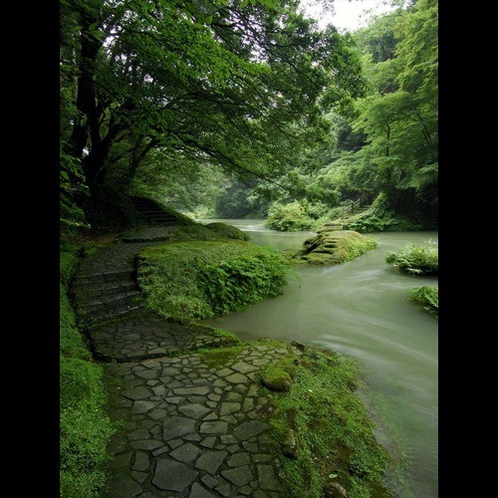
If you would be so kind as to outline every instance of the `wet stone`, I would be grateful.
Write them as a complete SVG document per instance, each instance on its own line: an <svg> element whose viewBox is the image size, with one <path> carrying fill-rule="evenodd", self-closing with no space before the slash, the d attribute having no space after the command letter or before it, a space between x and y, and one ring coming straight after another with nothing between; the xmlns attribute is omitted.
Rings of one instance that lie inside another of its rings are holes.
<svg viewBox="0 0 498 498"><path fill-rule="evenodd" d="M218 484L218 480L212 476L210 475L206 475L202 477L201 480L209 489L214 489L217 484Z"/></svg>
<svg viewBox="0 0 498 498"><path fill-rule="evenodd" d="M145 371L135 372L135 374L136 376L144 379L154 379L157 377L158 373L157 371L153 370L143 370Z"/></svg>
<svg viewBox="0 0 498 498"><path fill-rule="evenodd" d="M109 491L103 495L107 498L132 498L138 495L142 490L141 486L134 480L128 476L121 474L113 476L108 484Z"/></svg>
<svg viewBox="0 0 498 498"><path fill-rule="evenodd" d="M166 367L162 369L161 377L166 376L177 376L181 374L182 372L179 368L171 367Z"/></svg>
<svg viewBox="0 0 498 498"><path fill-rule="evenodd" d="M145 413L148 411L156 407L159 403L158 401L153 401L137 400L133 405L132 412L130 413L135 414Z"/></svg>
<svg viewBox="0 0 498 498"><path fill-rule="evenodd" d="M213 412L206 416L201 420L206 421L211 421L218 420L218 416L214 410Z"/></svg>
<svg viewBox="0 0 498 498"><path fill-rule="evenodd" d="M203 470L211 474L215 474L225 458L229 454L225 451L207 451L197 459L196 464L196 468Z"/></svg>
<svg viewBox="0 0 498 498"><path fill-rule="evenodd" d="M200 433L207 434L226 434L228 429L228 423L224 421L208 421L202 423L200 429Z"/></svg>
<svg viewBox="0 0 498 498"><path fill-rule="evenodd" d="M149 431L145 429L138 429L128 434L128 438L131 440L141 440L148 439L150 436Z"/></svg>
<svg viewBox="0 0 498 498"><path fill-rule="evenodd" d="M230 483L229 485L228 483L215 488L215 489L219 494L226 498L230 497L231 493Z"/></svg>
<svg viewBox="0 0 498 498"><path fill-rule="evenodd" d="M221 442L225 445L236 444L238 440L237 439L235 436L231 435L224 435L220 437Z"/></svg>
<svg viewBox="0 0 498 498"><path fill-rule="evenodd" d="M109 468L115 469L120 468L126 467L129 463L131 459L132 453L128 452L123 454L115 456L113 460L109 463Z"/></svg>
<svg viewBox="0 0 498 498"><path fill-rule="evenodd" d="M146 450L154 450L164 445L160 441L152 440L143 440L141 441L134 441L130 443L130 446L135 449Z"/></svg>
<svg viewBox="0 0 498 498"><path fill-rule="evenodd" d="M194 471L181 463L166 459L162 459L158 461L152 482L161 489L180 492L182 491L193 482L198 473L199 472Z"/></svg>
<svg viewBox="0 0 498 498"><path fill-rule="evenodd" d="M235 392L230 392L225 395L224 400L226 402L242 402L243 398L242 394Z"/></svg>
<svg viewBox="0 0 498 498"><path fill-rule="evenodd" d="M257 465L257 467L259 478L259 484L262 489L266 489L276 491L282 490L280 483L275 474L274 468L270 465Z"/></svg>
<svg viewBox="0 0 498 498"><path fill-rule="evenodd" d="M213 448L216 441L216 437L206 437L205 439L200 442L200 445L207 448Z"/></svg>
<svg viewBox="0 0 498 498"><path fill-rule="evenodd" d="M190 494L189 493L188 498L217 498L217 495L215 495L211 493L204 488L199 484L195 482L192 486Z"/></svg>
<svg viewBox="0 0 498 498"><path fill-rule="evenodd" d="M244 441L242 444L243 448L247 451L253 453L257 452L259 448L258 444L256 443Z"/></svg>
<svg viewBox="0 0 498 498"><path fill-rule="evenodd" d="M243 362L239 362L233 365L232 364L232 369L244 374L257 370L257 368L250 364Z"/></svg>
<svg viewBox="0 0 498 498"><path fill-rule="evenodd" d="M253 420L255 421L245 422L238 426L234 431L234 435L239 439L243 440L247 440L259 434L260 434L268 428L267 424L259 420Z"/></svg>
<svg viewBox="0 0 498 498"><path fill-rule="evenodd" d="M250 464L250 457L248 453L238 453L233 455L229 458L227 462L228 466L233 467L237 467Z"/></svg>
<svg viewBox="0 0 498 498"><path fill-rule="evenodd" d="M179 397L166 397L164 400L165 402L177 405L178 404L183 401L183 399Z"/></svg>
<svg viewBox="0 0 498 498"><path fill-rule="evenodd" d="M169 454L177 460L183 462L190 462L196 459L200 451L197 447L190 443L186 443L176 449Z"/></svg>
<svg viewBox="0 0 498 498"><path fill-rule="evenodd" d="M221 475L231 482L237 486L243 486L249 483L253 478L253 476L250 467L248 465L240 467L223 471Z"/></svg>
<svg viewBox="0 0 498 498"><path fill-rule="evenodd" d="M137 451L135 457L135 461L133 465L133 469L137 471L144 471L148 469L149 465L149 459L146 453L139 451Z"/></svg>
<svg viewBox="0 0 498 498"><path fill-rule="evenodd" d="M185 435L184 438L186 440L197 442L199 442L202 438L199 434L195 433L193 433L191 434Z"/></svg>
<svg viewBox="0 0 498 498"><path fill-rule="evenodd" d="M166 410L162 409L156 409L158 410L154 410L148 414L154 420L159 420L164 418L168 413Z"/></svg>
<svg viewBox="0 0 498 498"><path fill-rule="evenodd" d="M169 449L167 446L163 446L163 447L157 449L152 452L152 455L155 457L159 456L169 451Z"/></svg>
<svg viewBox="0 0 498 498"><path fill-rule="evenodd" d="M192 387L178 388L173 389L173 391L176 396L180 396L199 395L203 396L209 393L211 389L210 388L209 386L196 386Z"/></svg>
<svg viewBox="0 0 498 498"><path fill-rule="evenodd" d="M223 402L220 409L220 416L231 414L240 410L241 405L237 402Z"/></svg>
<svg viewBox="0 0 498 498"><path fill-rule="evenodd" d="M178 411L184 415L196 419L201 419L205 415L211 411L211 409L204 406L201 404L197 403L195 404L190 404L185 406L179 407Z"/></svg>
<svg viewBox="0 0 498 498"><path fill-rule="evenodd" d="M123 391L123 396L133 400L139 400L147 398L151 396L151 392L143 386L139 386L128 390L124 392Z"/></svg>
<svg viewBox="0 0 498 498"><path fill-rule="evenodd" d="M146 479L148 476L149 475L145 472L132 471L131 474L132 477L138 482L143 483Z"/></svg>
<svg viewBox="0 0 498 498"><path fill-rule="evenodd" d="M193 433L195 430L195 420L189 418L183 417L176 417L174 416L169 418L164 421L163 430L163 437L165 441L176 438L183 435Z"/></svg>
<svg viewBox="0 0 498 498"><path fill-rule="evenodd" d="M248 382L248 378L244 375L239 373L235 373L231 375L229 375L226 379L227 381L233 384L243 384Z"/></svg>

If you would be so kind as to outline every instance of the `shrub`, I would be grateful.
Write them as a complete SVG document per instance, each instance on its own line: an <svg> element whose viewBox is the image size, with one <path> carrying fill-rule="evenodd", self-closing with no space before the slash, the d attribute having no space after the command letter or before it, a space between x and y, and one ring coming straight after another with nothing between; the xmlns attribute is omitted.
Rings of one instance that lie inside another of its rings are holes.
<svg viewBox="0 0 498 498"><path fill-rule="evenodd" d="M403 249L397 252L389 252L386 257L386 263L396 266L401 270L414 275L438 275L438 254L437 243L428 241L423 245L407 244Z"/></svg>
<svg viewBox="0 0 498 498"><path fill-rule="evenodd" d="M438 317L438 288L433 286L425 285L420 287L412 289L408 292L408 297L409 301L417 303L421 305L426 310Z"/></svg>
<svg viewBox="0 0 498 498"><path fill-rule="evenodd" d="M395 214L384 207L373 207L369 210L350 216L344 224L345 229L357 231L363 233L385 232L387 231L392 232L420 230L420 226L414 224L395 215Z"/></svg>
<svg viewBox="0 0 498 498"><path fill-rule="evenodd" d="M265 222L265 226L276 230L293 232L298 231L309 230L314 226L315 220L306 211L300 203L298 201L284 205L277 205L273 206Z"/></svg>

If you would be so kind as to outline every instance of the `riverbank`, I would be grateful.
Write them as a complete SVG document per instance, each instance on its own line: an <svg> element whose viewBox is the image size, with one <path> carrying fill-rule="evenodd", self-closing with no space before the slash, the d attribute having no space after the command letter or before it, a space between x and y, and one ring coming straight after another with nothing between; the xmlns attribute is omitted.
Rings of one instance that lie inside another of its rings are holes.
<svg viewBox="0 0 498 498"><path fill-rule="evenodd" d="M289 394L303 388L307 371L319 370L320 363L335 365L337 359L326 359L318 349L299 344L264 341L252 344L242 343L235 335L207 326L183 326L151 314L143 307L143 299L128 286L133 279L134 259L139 249L168 237L172 230L155 228L127 234L126 239L98 249L94 254L82 261L73 288L79 308L87 311L85 332L95 358L101 361L105 371L111 419L121 424L121 429L112 439L108 449L113 458L109 465L109 480L101 496L110 497L189 496L301 496L302 484L309 490L308 496L361 496L357 490L374 485L379 490L378 475L361 456L346 438L338 445L329 448L330 463L309 459L310 446L305 443L315 432L311 426L304 432L292 403L275 417L280 401L290 399ZM291 380L279 392L262 383L267 368L279 364L277 374ZM312 411L328 396L314 387L308 390L308 413L301 414L308 419L317 415ZM342 421L345 435L364 426L375 448L367 420L356 417L354 427L347 427L354 419ZM332 416L334 406L354 399L354 385L350 385L329 407ZM104 289L121 289L119 304L110 300ZM317 440L314 444L316 456L327 445ZM109 315L91 316L99 309L104 309ZM91 289L99 289L100 295L97 299ZM305 479L298 488L296 478ZM372 464L382 461L370 458Z"/></svg>

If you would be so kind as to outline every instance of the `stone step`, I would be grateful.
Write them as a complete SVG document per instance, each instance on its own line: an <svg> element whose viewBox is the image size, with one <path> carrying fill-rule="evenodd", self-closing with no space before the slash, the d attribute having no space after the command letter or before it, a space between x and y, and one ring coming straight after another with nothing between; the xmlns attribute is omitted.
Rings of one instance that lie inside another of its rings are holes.
<svg viewBox="0 0 498 498"><path fill-rule="evenodd" d="M115 282L125 280L132 279L133 273L133 268L127 268L129 269L117 270L113 270L93 272L85 273L83 272L75 276L72 286L77 286L83 284L88 284L108 282Z"/></svg>
<svg viewBox="0 0 498 498"><path fill-rule="evenodd" d="M128 315L138 312L144 309L146 305L145 301L134 303L124 307L113 307L109 305L91 309L86 309L82 310L85 314L85 319L89 322L105 319L112 319L121 318Z"/></svg>
<svg viewBox="0 0 498 498"><path fill-rule="evenodd" d="M140 290L134 290L117 293L107 293L98 297L94 295L92 299L88 300L81 296L79 304L81 308L86 309L92 309L95 307L106 306L110 304L112 305L117 304L126 306L129 303L133 301L135 297L140 296L141 294Z"/></svg>
<svg viewBox="0 0 498 498"><path fill-rule="evenodd" d="M95 294L124 291L136 289L136 283L131 277L125 280L105 281L100 281L80 282L73 284L71 289L74 294Z"/></svg>

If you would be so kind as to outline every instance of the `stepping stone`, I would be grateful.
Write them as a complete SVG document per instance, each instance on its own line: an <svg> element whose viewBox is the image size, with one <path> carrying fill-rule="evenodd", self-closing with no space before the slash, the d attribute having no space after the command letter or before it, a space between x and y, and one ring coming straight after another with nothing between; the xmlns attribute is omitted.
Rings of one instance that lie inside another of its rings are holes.
<svg viewBox="0 0 498 498"><path fill-rule="evenodd" d="M152 482L161 489L173 491L181 492L194 481L198 473L181 463L166 459L162 459L157 462L155 473Z"/></svg>

